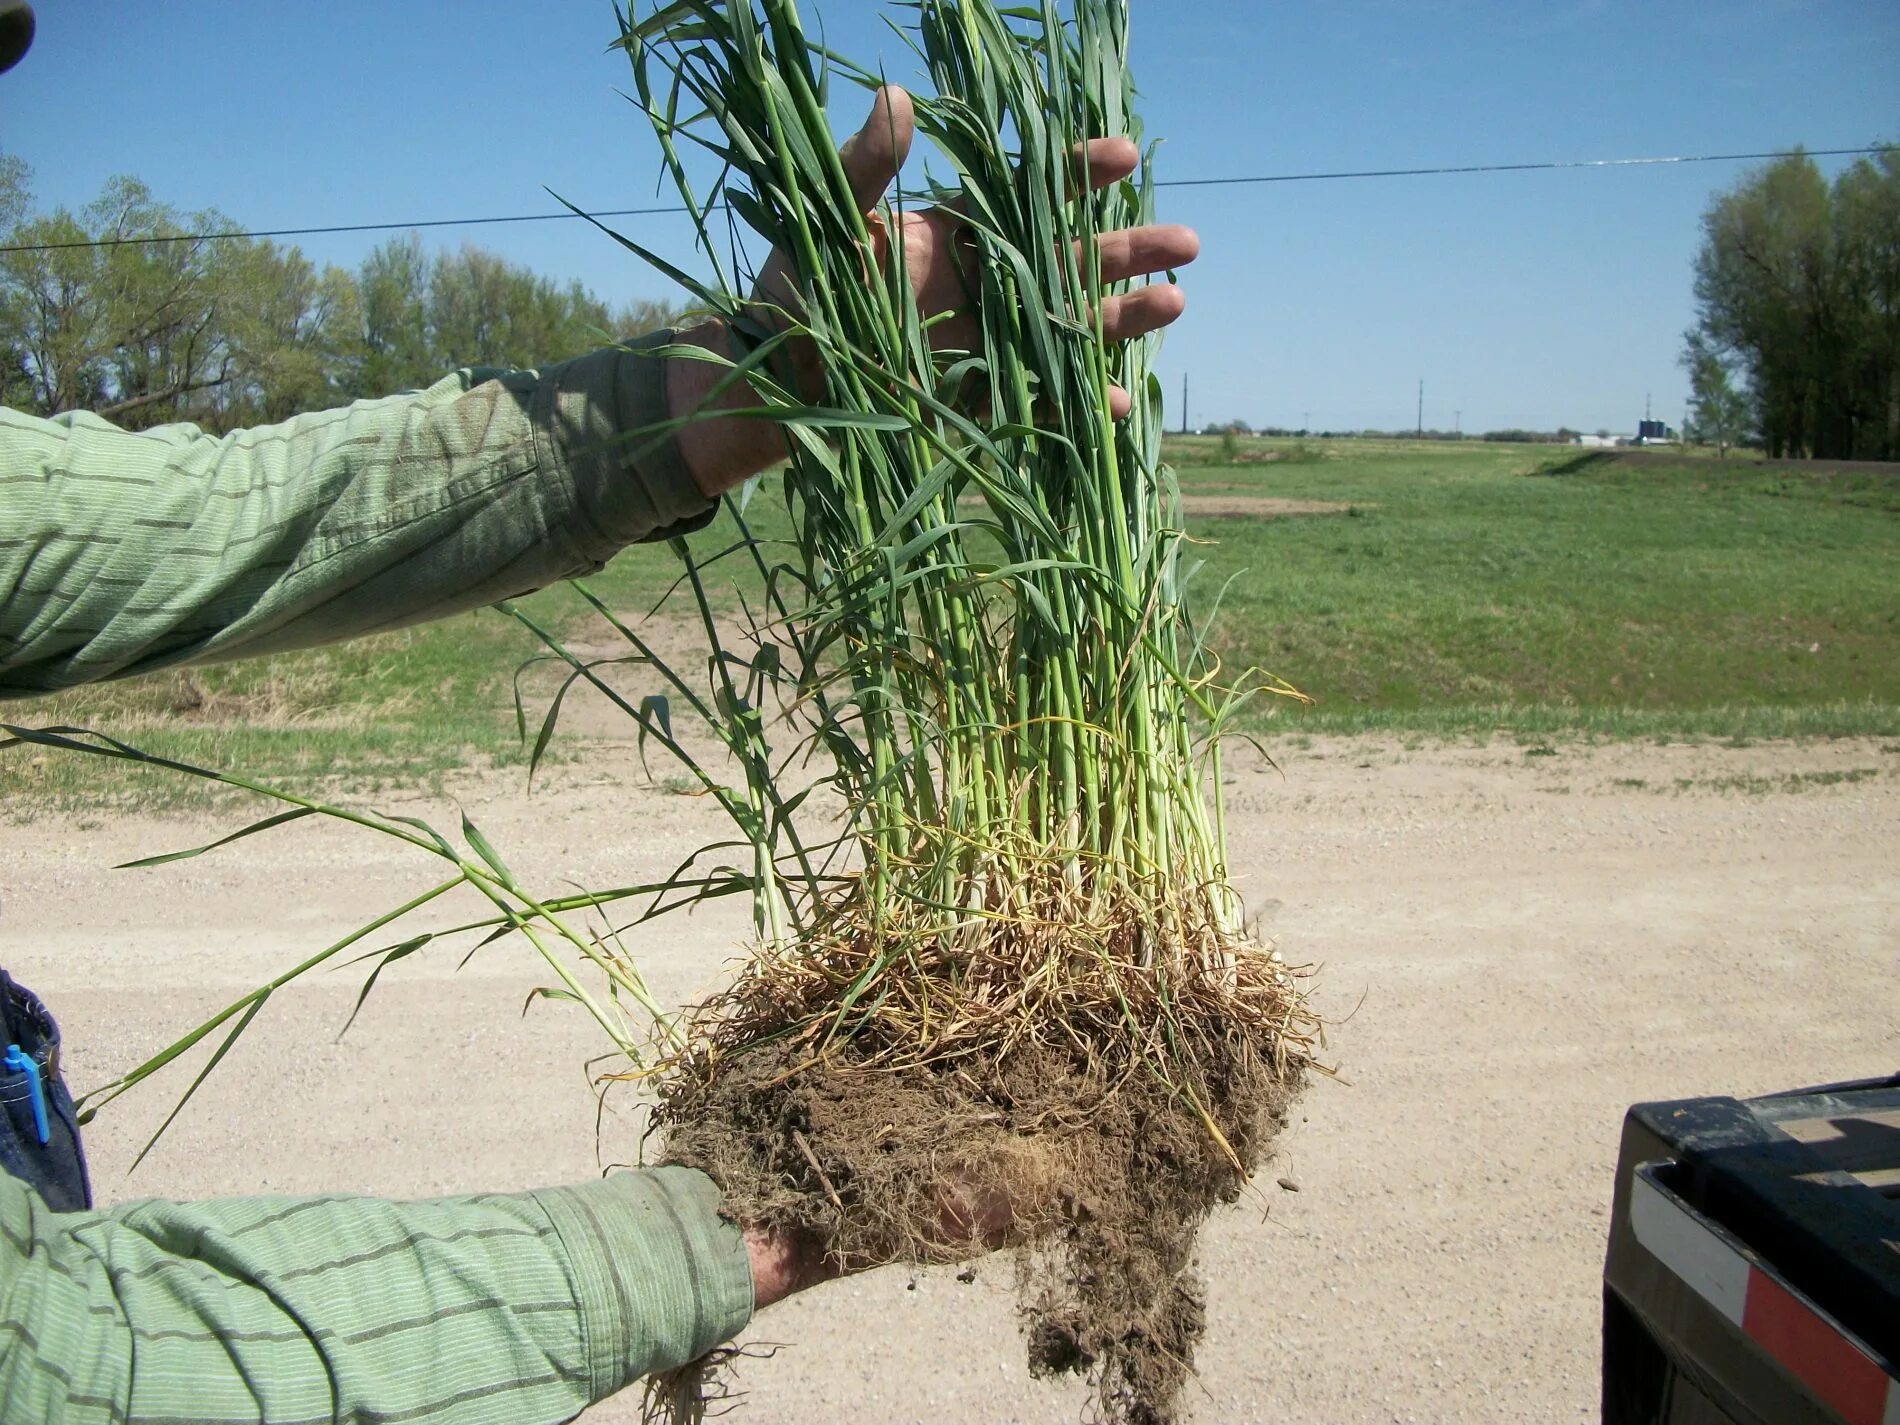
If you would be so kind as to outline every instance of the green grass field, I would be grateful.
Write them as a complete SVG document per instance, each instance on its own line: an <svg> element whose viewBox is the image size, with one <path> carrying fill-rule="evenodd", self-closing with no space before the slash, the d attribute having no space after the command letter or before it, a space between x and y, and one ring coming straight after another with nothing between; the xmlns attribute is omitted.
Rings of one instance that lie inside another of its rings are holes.
<svg viewBox="0 0 1900 1425"><path fill-rule="evenodd" d="M1223 462L1218 439L1174 441L1206 602L1226 585L1213 633L1229 672L1262 667L1309 693L1316 706L1262 705L1263 733L1382 730L1435 735L1754 737L1900 733L1900 478L1867 472L1818 476L1698 457L1635 466L1546 446L1418 442L1243 442L1240 460ZM330 650L142 680L4 708L4 721L98 726L154 752L294 783L340 778L359 791L427 779L459 765L526 761L515 731L511 677L536 645L501 614L483 612ZM12 815L49 807L167 805L195 792L187 778L17 748L0 754L0 802ZM646 546L625 553L591 583L617 609L644 614L677 573L666 551ZM537 617L569 632L584 630L580 602L559 588L526 601ZM783 535L784 511L769 488L749 510L760 535ZM707 551L731 542L734 530L724 517L696 541Z"/></svg>
<svg viewBox="0 0 1900 1425"><path fill-rule="evenodd" d="M1302 722L1323 729L1579 731L1714 736L1891 732L1900 722L1900 481L1862 476L1817 477L1696 459L1637 468L1537 447L1350 442L1298 462L1183 468L1184 487L1345 506L1339 513L1265 520L1236 514L1190 522L1210 541L1208 578L1233 578L1215 635L1228 660L1265 667L1319 700Z"/></svg>

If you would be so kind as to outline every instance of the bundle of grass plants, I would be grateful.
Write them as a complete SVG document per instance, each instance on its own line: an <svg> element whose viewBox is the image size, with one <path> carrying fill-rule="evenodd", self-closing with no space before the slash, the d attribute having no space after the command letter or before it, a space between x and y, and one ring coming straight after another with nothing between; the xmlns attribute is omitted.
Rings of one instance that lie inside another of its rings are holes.
<svg viewBox="0 0 1900 1425"><path fill-rule="evenodd" d="M1087 138L1141 135L1131 104L1126 0L1005 9L987 0L919 0L902 24L931 85L915 107L941 181L868 215L851 191L825 112L830 82L882 83L809 39L792 0L681 0L620 20L637 100L697 229L703 281L620 237L733 333L727 357L684 342L655 355L717 363L723 388L784 434L789 542L754 537L741 498L728 502L739 538L715 551L677 541L678 585L708 641L702 677L664 663L636 624L575 585L628 649L585 659L516 607L566 673L533 749L540 759L570 688L587 684L623 710L731 818L735 831L656 884L537 896L465 816L459 844L421 820L339 807L237 775L168 761L83 729L1 727L0 746L59 748L168 767L274 798L289 808L165 863L315 814L344 819L450 863L449 877L325 947L89 1098L86 1115L224 1030L169 1122L281 986L349 955L383 968L449 936L524 937L619 1049L617 1076L654 1086L665 1157L705 1169L735 1210L846 1264L951 1261L988 1244L997 1204L1012 1221L1032 1369L1086 1375L1107 1420L1171 1420L1204 1319L1190 1258L1201 1219L1244 1187L1309 1059L1316 1028L1287 966L1251 937L1228 871L1221 798L1221 738L1251 696L1299 696L1263 674L1224 675L1204 641L1213 606L1189 616L1194 559L1172 473L1160 463L1161 404L1148 341L1104 342L1102 259L1093 235L1150 221L1150 175L1096 187L1076 157ZM751 899L755 938L731 982L684 1016L666 1013L641 976L623 933L667 911L734 894ZM964 350L944 349L905 275L905 210L954 202L980 329ZM376 944L423 909L471 890L491 905L484 918ZM767 282L748 269L740 225L780 255ZM717 589L730 573L743 611L735 627ZM692 154L711 155L718 178L702 192ZM1115 387L1133 397L1126 419L1110 417Z"/></svg>
<svg viewBox="0 0 1900 1425"><path fill-rule="evenodd" d="M1191 559L1172 473L1159 463L1160 397L1147 343L1102 340L1099 233L1151 221L1150 176L1095 189L1076 160L1087 138L1141 134L1131 103L1126 0L1004 9L985 0L922 0L901 28L935 89L916 103L940 184L868 217L850 189L825 112L829 81L882 82L813 43L792 0L683 0L622 21L637 94L696 226L711 281L666 268L736 334L727 380L745 379L785 436L789 544L743 538L714 557L749 563L763 602L748 603L742 634L722 637L702 562L678 545L711 647L707 688L665 672L666 690L629 711L670 744L673 701L699 712L744 778L730 788L687 759L741 828L758 940L736 980L690 1015L659 1092L667 1156L705 1168L741 1208L850 1261L934 1260L970 1249L930 1227L948 1182L968 1201L1010 1203L1029 1251L1023 1284L1033 1366L1088 1373L1112 1419L1167 1419L1190 1364L1203 1313L1189 1258L1200 1219L1239 1190L1306 1057L1311 1025L1285 967L1249 937L1227 867L1220 799L1220 735L1248 695L1292 691L1258 675L1223 681L1187 605ZM938 351L905 273L903 207L941 200L963 212L980 341ZM776 251L789 273L758 288L737 243L715 236L722 211ZM696 149L717 158L721 180L702 195L683 156ZM1134 396L1127 419L1110 418L1114 386ZM817 362L788 360L792 342L811 342Z"/></svg>

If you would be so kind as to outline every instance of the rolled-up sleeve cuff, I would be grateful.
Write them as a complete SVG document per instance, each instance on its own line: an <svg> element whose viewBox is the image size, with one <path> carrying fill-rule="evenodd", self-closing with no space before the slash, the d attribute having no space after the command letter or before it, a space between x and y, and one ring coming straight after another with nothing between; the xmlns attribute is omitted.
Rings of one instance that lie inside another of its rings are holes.
<svg viewBox="0 0 1900 1425"><path fill-rule="evenodd" d="M626 545L689 534L709 524L718 507L694 482L673 433L654 433L668 419L667 360L656 353L678 339L675 330L662 330L620 346L591 353L551 368L541 418L543 436L571 484L583 552L601 563Z"/></svg>
<svg viewBox="0 0 1900 1425"><path fill-rule="evenodd" d="M704 1174L678 1166L613 1174L598 1182L535 1192L565 1248L581 1317L594 1400L605 1398L640 1376L686 1364L740 1332L753 1312L753 1283L747 1251L739 1228L720 1214L718 1189Z"/></svg>

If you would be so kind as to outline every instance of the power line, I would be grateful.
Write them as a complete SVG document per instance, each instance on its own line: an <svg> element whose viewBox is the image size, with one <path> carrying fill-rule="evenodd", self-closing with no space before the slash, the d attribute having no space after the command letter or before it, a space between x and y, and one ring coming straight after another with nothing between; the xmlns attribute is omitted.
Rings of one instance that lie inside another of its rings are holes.
<svg viewBox="0 0 1900 1425"><path fill-rule="evenodd" d="M1877 144L1863 147L1723 154L1664 156L1427 167L1423 168L1320 172L1278 175L1160 180L1154 186L1190 187L1334 180L1585 169L1597 169L1773 159L1797 156L1813 157L1869 155L1894 151L1897 145Z"/></svg>
<svg viewBox="0 0 1900 1425"><path fill-rule="evenodd" d="M1156 180L1155 187L1204 187L1391 178L1657 166L1765 160L1792 157L1862 156L1895 151L1896 145L1880 144L1856 147L1717 154L1661 156L1296 173ZM291 227L275 229L127 237L0 246L0 254L234 239L275 238L560 221L583 216L570 211L411 221ZM690 210L679 205L593 211L588 217L604 218L687 214Z"/></svg>

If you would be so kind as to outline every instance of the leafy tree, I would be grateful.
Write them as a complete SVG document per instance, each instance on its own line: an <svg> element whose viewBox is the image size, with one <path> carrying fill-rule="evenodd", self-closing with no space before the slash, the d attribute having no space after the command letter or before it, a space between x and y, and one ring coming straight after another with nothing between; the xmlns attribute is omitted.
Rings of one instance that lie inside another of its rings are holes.
<svg viewBox="0 0 1900 1425"><path fill-rule="evenodd" d="M430 276L430 306L436 346L450 367L483 366L522 367L578 355L602 345L609 323L609 309L575 281L565 286L470 244L455 253L438 254Z"/></svg>
<svg viewBox="0 0 1900 1425"><path fill-rule="evenodd" d="M285 302L307 297L305 260L263 241L188 236L232 226L215 210L185 215L156 200L142 182L124 177L109 180L99 198L76 214L63 208L37 217L19 217L27 204L16 199L7 244L30 249L0 255L0 351L7 353L6 400L46 413L88 408L132 427L193 418L222 429L271 405L263 387L285 384L280 374L305 314L283 315ZM304 379L302 396L318 396L327 383Z"/></svg>
<svg viewBox="0 0 1900 1425"><path fill-rule="evenodd" d="M1692 337L1685 352L1684 363L1690 374L1691 394L1687 438L1696 442L1716 444L1720 457L1726 458L1729 448L1745 439L1749 431L1750 404L1747 394L1733 385L1728 364Z"/></svg>
<svg viewBox="0 0 1900 1425"><path fill-rule="evenodd" d="M215 210L184 216L157 202L139 180L121 177L110 180L101 195L82 215L81 230L112 245L90 249L73 260L91 264L90 282L80 294L91 310L92 322L82 330L103 372L103 386L89 403L102 414L140 426L180 418L233 378L234 354L227 340L227 322L240 299L233 269L247 245L231 239L142 241L230 227L229 220ZM69 395L53 392L55 409L72 408Z"/></svg>
<svg viewBox="0 0 1900 1425"><path fill-rule="evenodd" d="M349 272L332 265L319 272L296 248L278 249L266 242L230 255L230 285L234 298L226 313L225 334L232 363L231 378L219 396L219 426L281 421L298 412L338 404L351 398L361 357L361 303L357 284Z"/></svg>
<svg viewBox="0 0 1900 1425"><path fill-rule="evenodd" d="M28 168L16 157L0 153L0 245L27 249L0 254L0 400L45 414L88 408L132 427L186 419L220 430L431 383L459 366L523 366L567 359L615 339L676 322L679 313L661 304L639 302L614 310L576 283L561 284L473 246L431 256L413 234L375 248L356 274L332 266L320 272L299 250L262 240L192 236L237 226L215 210L184 214L159 201L136 178L116 178L83 210L33 213Z"/></svg>
<svg viewBox="0 0 1900 1425"><path fill-rule="evenodd" d="M616 308L607 329L621 339L642 335L664 328L681 325L689 319L689 312L681 304L651 299L633 299Z"/></svg>
<svg viewBox="0 0 1900 1425"><path fill-rule="evenodd" d="M1831 187L1806 155L1795 154L1758 169L1712 203L1703 220L1704 238L1695 266L1696 325L1689 334L1684 362L1692 367L1700 351L1734 362L1744 374L1755 423L1770 454L1869 459L1900 458L1900 152L1889 150L1848 167Z"/></svg>
<svg viewBox="0 0 1900 1425"><path fill-rule="evenodd" d="M1900 459L1900 150L1886 149L1873 161L1860 161L1841 175L1834 186L1835 250L1843 312L1845 417L1867 458Z"/></svg>
<svg viewBox="0 0 1900 1425"><path fill-rule="evenodd" d="M427 315L429 291L429 260L416 234L388 241L372 251L357 274L361 328L361 359L355 382L355 395L377 396L425 385L440 377L444 370L434 356Z"/></svg>
<svg viewBox="0 0 1900 1425"><path fill-rule="evenodd" d="M0 269L0 404L11 406L29 404L31 383L25 345L13 315L13 298ZM30 168L16 156L0 152L0 232L12 234L30 208Z"/></svg>
<svg viewBox="0 0 1900 1425"><path fill-rule="evenodd" d="M428 257L414 234L381 244L364 263L357 280L361 296L363 354L355 390L370 397L426 384L459 367L518 367L555 362L586 353L613 340L677 322L679 312L660 303L636 302L616 312L577 283L562 284L472 245Z"/></svg>
<svg viewBox="0 0 1900 1425"><path fill-rule="evenodd" d="M103 320L96 263L91 249L56 246L86 240L89 236L70 213L62 212L17 223L7 233L11 243L50 244L44 251L11 252L0 256L0 321L14 374L10 397L45 413L87 406L103 398L105 382L98 332Z"/></svg>

